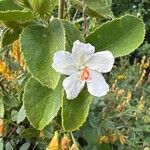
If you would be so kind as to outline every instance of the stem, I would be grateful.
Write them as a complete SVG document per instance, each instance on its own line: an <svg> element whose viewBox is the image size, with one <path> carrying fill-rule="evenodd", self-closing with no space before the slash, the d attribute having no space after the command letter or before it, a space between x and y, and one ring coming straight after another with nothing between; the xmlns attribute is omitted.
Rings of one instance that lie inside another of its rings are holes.
<svg viewBox="0 0 150 150"><path fill-rule="evenodd" d="M82 2L83 6L83 20L84 18L83 28L85 37L86 37L88 30L88 25L86 17L86 5L85 0L83 0L83 4Z"/></svg>
<svg viewBox="0 0 150 150"><path fill-rule="evenodd" d="M64 10L65 0L59 0L59 10L58 15L59 19L63 19L64 15Z"/></svg>
<svg viewBox="0 0 150 150"><path fill-rule="evenodd" d="M70 133L73 143L76 143L76 141L74 137L72 132L70 132Z"/></svg>

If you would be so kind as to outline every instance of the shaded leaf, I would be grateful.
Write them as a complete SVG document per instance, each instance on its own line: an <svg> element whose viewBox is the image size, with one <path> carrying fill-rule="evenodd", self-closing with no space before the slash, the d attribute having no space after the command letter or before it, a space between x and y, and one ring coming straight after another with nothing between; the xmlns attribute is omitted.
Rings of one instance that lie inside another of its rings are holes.
<svg viewBox="0 0 150 150"><path fill-rule="evenodd" d="M65 131L73 131L79 129L80 125L81 127L84 122L85 122L89 112L90 105L92 101L92 97L88 94L86 90L83 90L77 98L73 100L69 100L64 97L63 101L62 110L62 121L63 127Z"/></svg>
<svg viewBox="0 0 150 150"><path fill-rule="evenodd" d="M25 110L23 104L18 113L17 120L17 124L21 123L23 120L24 122L24 120L26 116Z"/></svg>
<svg viewBox="0 0 150 150"><path fill-rule="evenodd" d="M13 10L9 10L7 11L0 11L0 20L7 21L23 20L30 20L34 18L33 14L31 12L27 11Z"/></svg>
<svg viewBox="0 0 150 150"><path fill-rule="evenodd" d="M85 7L86 14L87 12L88 14L89 15L93 17L98 17L99 19L112 18L113 16L113 14L111 10L112 0L92 0L94 1L90 0L85 0L86 9ZM71 4L75 7L81 11L83 10L83 2L80 0L71 0Z"/></svg>
<svg viewBox="0 0 150 150"><path fill-rule="evenodd" d="M3 118L4 116L4 105L2 101L0 99L0 118Z"/></svg>
<svg viewBox="0 0 150 150"><path fill-rule="evenodd" d="M19 38L19 34L21 33L22 29L18 27L13 29L8 28L4 33L3 35L1 45L2 43L2 47L4 47L12 43Z"/></svg>
<svg viewBox="0 0 150 150"><path fill-rule="evenodd" d="M65 27L66 39L66 48L67 50L71 50L73 46L73 42L77 40L80 40L82 42L86 41L84 39L84 37L81 31L76 28L73 24L67 21L63 21L64 29Z"/></svg>
<svg viewBox="0 0 150 150"><path fill-rule="evenodd" d="M24 9L13 2L15 1L12 0L1 0L0 3L0 11L14 10L21 10Z"/></svg>

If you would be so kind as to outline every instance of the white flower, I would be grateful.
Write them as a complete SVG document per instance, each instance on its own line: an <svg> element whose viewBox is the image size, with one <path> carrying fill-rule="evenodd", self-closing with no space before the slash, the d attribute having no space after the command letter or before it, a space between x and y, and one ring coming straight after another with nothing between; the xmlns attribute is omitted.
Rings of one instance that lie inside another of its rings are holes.
<svg viewBox="0 0 150 150"><path fill-rule="evenodd" d="M60 73L68 76L63 82L63 86L66 92L67 97L68 99L72 99L76 98L85 85L85 83L87 84L87 88L90 94L98 97L106 95L109 90L109 86L106 82L104 78L101 73L105 73L111 71L112 68L114 63L114 58L111 52L109 51L103 51L95 53L95 47L94 47L90 44L85 44L77 40L77 41L74 42L72 50L72 55L70 52L66 51L59 51L54 54L53 63L52 65L55 70Z"/></svg>

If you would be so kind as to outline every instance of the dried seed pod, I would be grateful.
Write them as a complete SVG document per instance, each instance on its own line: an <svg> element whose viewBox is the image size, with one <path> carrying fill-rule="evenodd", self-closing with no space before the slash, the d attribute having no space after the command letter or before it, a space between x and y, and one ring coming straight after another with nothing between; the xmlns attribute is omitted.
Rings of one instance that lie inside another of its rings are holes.
<svg viewBox="0 0 150 150"><path fill-rule="evenodd" d="M70 141L71 141L68 135L65 134L61 141L61 149L64 150L70 150Z"/></svg>

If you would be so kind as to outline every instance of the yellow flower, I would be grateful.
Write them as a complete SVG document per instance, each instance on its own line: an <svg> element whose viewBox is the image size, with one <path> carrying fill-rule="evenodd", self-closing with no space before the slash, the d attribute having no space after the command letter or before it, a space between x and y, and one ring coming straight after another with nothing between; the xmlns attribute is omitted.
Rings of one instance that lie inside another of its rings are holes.
<svg viewBox="0 0 150 150"><path fill-rule="evenodd" d="M99 143L103 144L104 142L105 144L109 143L109 136L105 135L101 137L99 141Z"/></svg>
<svg viewBox="0 0 150 150"><path fill-rule="evenodd" d="M0 119L0 137L4 135L5 128L3 119Z"/></svg>
<svg viewBox="0 0 150 150"><path fill-rule="evenodd" d="M26 69L26 65L24 60L21 55L20 50L20 44L18 40L14 41L14 43L12 45L12 50L10 54L12 58L14 58L17 62L17 63L21 65L19 66L22 66L24 70Z"/></svg>
<svg viewBox="0 0 150 150"><path fill-rule="evenodd" d="M129 91L126 98L126 102L129 103L132 97L132 95L131 91Z"/></svg>
<svg viewBox="0 0 150 150"><path fill-rule="evenodd" d="M126 77L123 75L118 75L117 78L117 80L124 80Z"/></svg>
<svg viewBox="0 0 150 150"><path fill-rule="evenodd" d="M122 134L120 134L119 137L120 142L122 145L125 144L128 137Z"/></svg>
<svg viewBox="0 0 150 150"><path fill-rule="evenodd" d="M11 72L10 71L8 67L5 62L4 63L1 59L0 61L0 75L1 75L5 78L7 79L5 80L11 80L12 78Z"/></svg>
<svg viewBox="0 0 150 150"><path fill-rule="evenodd" d="M59 147L59 140L58 133L57 130L54 134L54 135L49 145L46 150L60 150Z"/></svg>

